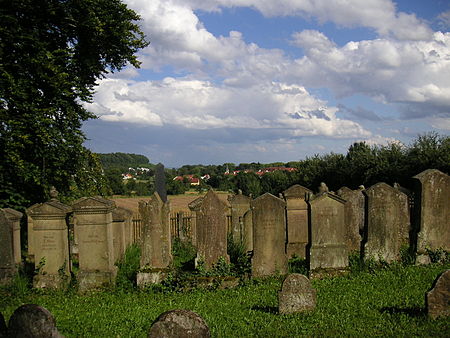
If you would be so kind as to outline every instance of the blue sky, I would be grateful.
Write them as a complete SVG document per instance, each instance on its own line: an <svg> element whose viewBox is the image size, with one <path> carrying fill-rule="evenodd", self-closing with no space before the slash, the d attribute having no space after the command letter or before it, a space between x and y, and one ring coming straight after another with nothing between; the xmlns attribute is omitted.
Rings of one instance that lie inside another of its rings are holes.
<svg viewBox="0 0 450 338"><path fill-rule="evenodd" d="M127 5L141 15L141 27L151 42L150 46L138 53L142 64L141 69L127 68L98 82L93 102L85 106L100 118L85 122L83 129L88 139L86 146L95 152L126 152L146 155L152 163L162 162L167 167L178 167L184 164L260 163L297 161L313 155L334 152L343 154L354 141L384 145L394 141L408 145L419 134L432 131L445 135L450 135L450 2L438 0L407 0L394 2L389 0L284 0L126 0Z"/></svg>

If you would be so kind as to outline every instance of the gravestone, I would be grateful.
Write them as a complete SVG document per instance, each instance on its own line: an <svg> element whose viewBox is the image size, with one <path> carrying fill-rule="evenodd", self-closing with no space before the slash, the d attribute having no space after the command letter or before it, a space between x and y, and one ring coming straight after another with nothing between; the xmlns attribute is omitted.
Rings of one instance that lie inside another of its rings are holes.
<svg viewBox="0 0 450 338"><path fill-rule="evenodd" d="M288 257L296 256L300 258L306 258L306 247L308 243L308 206L307 201L312 192L312 191L300 185L294 185L283 192L284 197L286 201L287 217L287 253Z"/></svg>
<svg viewBox="0 0 450 338"><path fill-rule="evenodd" d="M132 214L132 211L120 207L116 207L112 212L112 226L113 234L114 262L116 262L122 258L129 244L130 234L130 226Z"/></svg>
<svg viewBox="0 0 450 338"><path fill-rule="evenodd" d="M286 239L286 225L285 209L286 205L285 201L270 194L271 193L267 193L251 201L253 228L253 246L252 269L252 277L259 277L268 276L276 274L285 274L287 270Z"/></svg>
<svg viewBox="0 0 450 338"><path fill-rule="evenodd" d="M33 222L32 218L28 215L27 216L27 253L28 257L27 258L30 262L34 263L34 237L33 226Z"/></svg>
<svg viewBox="0 0 450 338"><path fill-rule="evenodd" d="M0 275L0 284L9 284L12 280L13 276L17 273L17 268L15 262L14 256L13 237L13 224L9 219L4 209L0 209Z"/></svg>
<svg viewBox="0 0 450 338"><path fill-rule="evenodd" d="M189 209L196 215L192 218L191 223L192 244L192 245L197 246L197 215L200 210L201 205L204 198L204 195L203 197L199 197L188 204Z"/></svg>
<svg viewBox="0 0 450 338"><path fill-rule="evenodd" d="M309 258L310 264L310 270L313 275L321 275L322 271L326 273L337 273L344 271L348 268L348 252L346 240L346 229L344 219L344 207L345 201L336 195L328 192L324 192L315 196L309 202L311 211L310 248L310 254Z"/></svg>
<svg viewBox="0 0 450 338"><path fill-rule="evenodd" d="M126 248L133 244L133 221L132 223L133 216L133 212L128 209L120 207L116 207L113 211L113 222L122 223L120 226L123 228L123 243L124 247L123 248L123 252L125 252ZM122 233L120 230L119 233Z"/></svg>
<svg viewBox="0 0 450 338"><path fill-rule="evenodd" d="M253 251L253 229L252 212L251 207L244 215L242 219L244 232L244 245L246 252Z"/></svg>
<svg viewBox="0 0 450 338"><path fill-rule="evenodd" d="M167 202L166 180L166 178L164 168L164 164L158 163L155 168L155 190L159 195L161 199L164 203Z"/></svg>
<svg viewBox="0 0 450 338"><path fill-rule="evenodd" d="M140 270L137 276L137 282L138 286L142 287L148 284L160 283L166 276L171 263L172 263L170 223L170 206L168 202L164 203L161 199L158 193L154 192L149 202L139 201L139 212L141 216L143 225L143 235L141 239L141 247Z"/></svg>
<svg viewBox="0 0 450 338"><path fill-rule="evenodd" d="M295 273L293 274L289 274L285 279L282 285L282 289L279 293L278 297L279 301L279 314L289 314L314 310L316 306L316 290L312 287L309 279L305 276L300 274Z"/></svg>
<svg viewBox="0 0 450 338"><path fill-rule="evenodd" d="M434 250L443 249L450 252L450 177L436 169L429 169L413 177L416 183L416 220L415 228L418 232L417 243L417 251L419 256L426 255L426 249Z"/></svg>
<svg viewBox="0 0 450 338"><path fill-rule="evenodd" d="M400 253L402 246L407 246L409 243L409 238L410 222L408 197L400 191L384 183L378 183L365 190L365 194L367 197L367 240L364 246L364 257L378 261L383 261L390 263L401 259Z"/></svg>
<svg viewBox="0 0 450 338"><path fill-rule="evenodd" d="M57 331L56 322L52 314L46 308L33 304L26 304L17 308L11 316L8 323L8 337L15 338L29 337L38 338L57 338L64 337Z"/></svg>
<svg viewBox="0 0 450 338"><path fill-rule="evenodd" d="M233 241L236 243L244 243L246 240L245 235L245 231L244 227L245 223L243 221L244 214L250 209L250 204L251 198L247 196L243 195L241 190L239 190L239 194L227 197L231 207L231 215L232 223L231 230Z"/></svg>
<svg viewBox="0 0 450 338"><path fill-rule="evenodd" d="M20 223L21 219L23 215L22 213L13 209L9 208L4 208L6 209L2 209L6 212L6 217L12 222L13 228L13 246L14 258L15 264L21 264L22 261L21 256L21 245L20 228L21 230Z"/></svg>
<svg viewBox="0 0 450 338"><path fill-rule="evenodd" d="M206 269L211 269L218 261L221 256L229 263L229 257L227 253L227 223L226 216L228 209L227 204L221 200L213 190L209 190L205 196L192 202L189 206L196 214L196 239L197 251L196 266L202 261Z"/></svg>
<svg viewBox="0 0 450 338"><path fill-rule="evenodd" d="M148 336L150 338L210 338L210 333L209 328L203 318L196 313L192 311L180 309L168 311L159 316L153 323L149 331Z"/></svg>
<svg viewBox="0 0 450 338"><path fill-rule="evenodd" d="M342 187L342 188L338 190L338 196L346 201L344 214L345 212L344 220L347 230L347 242L348 248L350 252L360 252L362 239L360 233L362 233L364 229L365 209L365 197L363 193L363 189L353 190L346 187Z"/></svg>
<svg viewBox="0 0 450 338"><path fill-rule="evenodd" d="M71 211L70 207L53 198L49 201L44 203L36 204L27 209L27 215L32 219L33 225L34 259L35 268L38 272L34 278L33 285L37 288L52 288L57 289L66 287L70 280L70 256L69 251L68 228L66 217Z"/></svg>
<svg viewBox="0 0 450 338"><path fill-rule="evenodd" d="M431 290L426 293L426 304L428 316L433 319L441 317L450 317L450 270L446 270L436 279Z"/></svg>
<svg viewBox="0 0 450 338"><path fill-rule="evenodd" d="M79 270L77 277L79 291L81 292L109 285L114 285L117 272L117 268L114 264L113 231L113 225L112 212L115 207L115 202L99 197L83 197L72 204L74 215L74 229L78 240L79 262Z"/></svg>

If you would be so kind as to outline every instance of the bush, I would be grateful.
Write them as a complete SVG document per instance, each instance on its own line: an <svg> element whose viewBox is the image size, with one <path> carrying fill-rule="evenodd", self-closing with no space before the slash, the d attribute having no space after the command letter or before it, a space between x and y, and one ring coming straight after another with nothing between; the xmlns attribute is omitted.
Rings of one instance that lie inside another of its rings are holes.
<svg viewBox="0 0 450 338"><path fill-rule="evenodd" d="M119 260L116 264L118 268L118 271L116 279L116 288L119 290L130 290L136 287L136 277L140 267L140 254L141 254L139 246L136 244L131 244L126 250L123 258Z"/></svg>

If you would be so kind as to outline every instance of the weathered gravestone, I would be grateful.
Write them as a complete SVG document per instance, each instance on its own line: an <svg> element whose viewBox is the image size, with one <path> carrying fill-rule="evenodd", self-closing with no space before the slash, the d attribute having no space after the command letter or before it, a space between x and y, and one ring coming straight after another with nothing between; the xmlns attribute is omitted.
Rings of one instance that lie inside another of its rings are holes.
<svg viewBox="0 0 450 338"><path fill-rule="evenodd" d="M433 284L433 287L430 291L426 293L426 304L428 316L434 319L441 317L450 317L450 270L446 270L437 278Z"/></svg>
<svg viewBox="0 0 450 338"><path fill-rule="evenodd" d="M364 229L365 209L365 197L363 193L363 188L356 190L352 190L346 187L343 187L337 192L340 197L346 201L345 206L345 211L344 222L346 226L347 232L347 243L349 251L354 251L360 252L362 239L360 233L362 233Z"/></svg>
<svg viewBox="0 0 450 338"><path fill-rule="evenodd" d="M65 288L70 280L70 266L68 232L68 228L66 220L67 215L71 212L71 208L54 198L46 203L36 204L27 209L27 213L32 220L33 224L33 234L35 265L35 269L39 272L34 278L33 286L37 288Z"/></svg>
<svg viewBox="0 0 450 338"><path fill-rule="evenodd" d="M281 199L276 197L269 193L267 193L251 201L253 228L253 247L252 270L252 277L259 277L268 276L276 274L285 274L287 270L286 239L286 225L285 211L286 203Z"/></svg>
<svg viewBox="0 0 450 338"><path fill-rule="evenodd" d="M133 217L133 212L127 208L118 207L114 209L112 214L113 218L114 238L114 247L117 240L118 246L120 247L116 249L123 254L128 246L133 245L133 225L132 221ZM121 238L117 236L122 236L122 240Z"/></svg>
<svg viewBox="0 0 450 338"><path fill-rule="evenodd" d="M149 202L139 201L139 212L142 218L143 230L143 235L141 239L141 247L140 270L137 276L137 282L138 286L142 287L148 284L157 283L161 282L165 277L172 261L171 246L170 221L170 206L168 202L164 203L161 199L158 193L154 192Z"/></svg>
<svg viewBox="0 0 450 338"><path fill-rule="evenodd" d="M192 311L180 309L168 311L160 315L153 323L149 331L148 336L150 338L210 338L210 333L209 328L203 318L196 313Z"/></svg>
<svg viewBox="0 0 450 338"><path fill-rule="evenodd" d="M409 238L410 222L408 197L400 191L384 183L378 183L365 190L367 198L367 240L364 246L364 257L378 261L384 261L389 263L401 260L401 247L409 245Z"/></svg>
<svg viewBox="0 0 450 338"><path fill-rule="evenodd" d="M8 337L15 338L31 337L36 338L55 338L64 337L57 331L56 322L52 314L46 308L33 304L25 304L16 309L10 318L8 324Z"/></svg>
<svg viewBox="0 0 450 338"><path fill-rule="evenodd" d="M245 224L243 220L244 215L250 208L250 204L251 198L247 196L243 195L241 190L239 190L239 194L227 197L231 207L231 217L232 221L231 230L233 241L236 243L245 243L247 239L246 238L246 231L244 228Z"/></svg>
<svg viewBox="0 0 450 338"><path fill-rule="evenodd" d="M416 221L415 228L418 232L417 245L417 251L419 256L426 255L426 249L431 250L443 249L450 252L450 177L436 169L429 169L413 177L416 182L416 207Z"/></svg>
<svg viewBox="0 0 450 338"><path fill-rule="evenodd" d="M209 190L205 196L190 203L189 206L196 214L196 235L197 255L196 264L204 263L205 268L210 269L218 262L221 256L229 263L229 257L227 253L227 227L226 216L228 209L227 204L221 200L213 190Z"/></svg>
<svg viewBox="0 0 450 338"><path fill-rule="evenodd" d="M113 231L113 225L112 212L115 207L115 202L99 197L83 197L72 204L74 215L74 229L78 240L79 260L79 271L77 275L78 287L81 292L100 287L115 284L115 279L117 272L117 268L114 264Z"/></svg>
<svg viewBox="0 0 450 338"><path fill-rule="evenodd" d="M4 210L6 214L6 217L12 222L13 228L13 244L14 260L16 264L21 264L21 245L20 228L21 230L20 223L21 219L23 215L22 213L13 209L9 208L6 208L2 210Z"/></svg>
<svg viewBox="0 0 450 338"><path fill-rule="evenodd" d="M294 185L283 192L284 197L286 201L287 211L287 253L288 257L296 256L300 258L306 258L306 247L308 243L308 206L307 201L312 193L312 191L300 185Z"/></svg>
<svg viewBox="0 0 450 338"><path fill-rule="evenodd" d="M344 207L345 201L336 195L327 192L323 192L315 196L309 202L311 210L310 235L310 253L309 258L311 275L318 276L322 274L322 271L326 273L337 273L344 271L348 268L348 252L346 240L346 229L344 219Z"/></svg>
<svg viewBox="0 0 450 338"><path fill-rule="evenodd" d="M283 282L282 289L279 293L278 297L279 301L279 314L289 314L314 310L316 306L316 290L312 287L309 279L304 275L293 273L295 274L289 274Z"/></svg>
<svg viewBox="0 0 450 338"><path fill-rule="evenodd" d="M243 216L242 220L243 224L244 234L244 245L246 252L253 251L253 223L252 212L251 207Z"/></svg>
<svg viewBox="0 0 450 338"><path fill-rule="evenodd" d="M13 236L13 224L8 218L5 211L2 209L0 209L0 284L9 284L12 280L13 276L16 274L17 270L14 259Z"/></svg>

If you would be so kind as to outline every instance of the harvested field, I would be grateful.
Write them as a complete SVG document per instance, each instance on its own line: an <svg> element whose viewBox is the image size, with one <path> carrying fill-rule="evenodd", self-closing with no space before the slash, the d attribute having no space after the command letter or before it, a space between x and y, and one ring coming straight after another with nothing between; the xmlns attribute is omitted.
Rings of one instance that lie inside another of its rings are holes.
<svg viewBox="0 0 450 338"><path fill-rule="evenodd" d="M169 195L168 198L170 202L172 212L185 211L189 211L188 204L196 199L205 195L205 193L197 193L189 192L182 195ZM129 209L136 213L138 212L138 205L139 201L143 200L147 200L151 197L147 196L133 197L127 197L115 196L111 199L113 199L117 206ZM216 192L221 200L222 200L228 204L227 198L230 193L224 192Z"/></svg>

